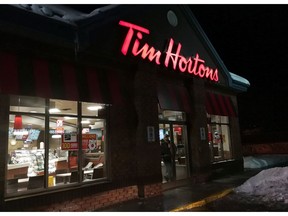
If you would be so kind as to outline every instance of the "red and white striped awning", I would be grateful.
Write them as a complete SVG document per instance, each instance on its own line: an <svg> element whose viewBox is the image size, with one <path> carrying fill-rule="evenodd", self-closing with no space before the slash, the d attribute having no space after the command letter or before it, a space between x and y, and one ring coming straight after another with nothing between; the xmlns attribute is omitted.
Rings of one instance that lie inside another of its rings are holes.
<svg viewBox="0 0 288 216"><path fill-rule="evenodd" d="M225 116L236 117L237 115L236 110L231 99L231 97L224 95L217 94L210 92L206 92L206 96L205 101L206 110L208 114Z"/></svg>
<svg viewBox="0 0 288 216"><path fill-rule="evenodd" d="M123 97L121 93L121 87L120 76L116 70L100 69L77 64L70 62L63 62L59 60L52 59L34 58L30 56L19 55L12 53L0 52L0 93L7 94L33 96L48 98L79 101L92 102L111 104L123 103Z"/></svg>

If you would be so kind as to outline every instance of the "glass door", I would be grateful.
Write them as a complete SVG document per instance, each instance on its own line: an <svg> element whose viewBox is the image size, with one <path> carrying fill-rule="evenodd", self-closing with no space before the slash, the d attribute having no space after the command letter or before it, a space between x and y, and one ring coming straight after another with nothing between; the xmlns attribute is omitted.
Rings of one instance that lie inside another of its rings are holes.
<svg viewBox="0 0 288 216"><path fill-rule="evenodd" d="M159 132L162 158L161 163L162 175L163 179L162 182L164 183L177 180L184 179L188 177L188 166L187 168L188 158L186 153L187 143L187 139L186 126L181 124L165 123L161 124L160 122L159 127ZM166 135L169 143L168 146L169 150L165 150L165 146L163 149L163 145L165 144ZM166 159L164 155L168 155L166 151L170 151L171 163Z"/></svg>
<svg viewBox="0 0 288 216"><path fill-rule="evenodd" d="M188 158L186 154L187 142L186 130L186 126L184 125L173 124L172 126L173 130L173 143L174 143L176 147L175 164L175 168L176 180L185 179L188 177L187 172L187 166Z"/></svg>

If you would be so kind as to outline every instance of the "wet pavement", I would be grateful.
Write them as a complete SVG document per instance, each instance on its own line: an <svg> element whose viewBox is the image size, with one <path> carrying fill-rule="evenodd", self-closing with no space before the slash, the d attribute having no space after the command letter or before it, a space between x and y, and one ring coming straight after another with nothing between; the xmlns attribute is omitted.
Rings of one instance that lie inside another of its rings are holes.
<svg viewBox="0 0 288 216"><path fill-rule="evenodd" d="M232 189L243 184L246 180L260 172L261 170L252 169L254 170L245 170L244 172L217 178L205 183L198 184L194 184L190 183L186 185L164 191L162 195L150 198L131 200L102 209L95 211L110 212L162 212L197 211L225 211L225 209L220 209L226 207L226 203L232 204L230 203L235 201L232 199L227 199L227 197L233 196L233 191L230 196L229 193ZM233 205L237 205L234 202Z"/></svg>
<svg viewBox="0 0 288 216"><path fill-rule="evenodd" d="M265 202L264 203L260 196L250 196L242 194L235 194L233 191L232 193L224 197L213 202L209 203L205 206L205 211L218 212L216 211L227 212L287 212L288 210L288 204L280 201L274 202L269 201Z"/></svg>

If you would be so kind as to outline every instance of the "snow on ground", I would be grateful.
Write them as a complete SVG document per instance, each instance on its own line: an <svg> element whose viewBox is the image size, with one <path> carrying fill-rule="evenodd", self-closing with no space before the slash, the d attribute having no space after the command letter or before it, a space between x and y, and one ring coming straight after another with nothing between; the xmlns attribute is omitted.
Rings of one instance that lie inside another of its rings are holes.
<svg viewBox="0 0 288 216"><path fill-rule="evenodd" d="M207 209L210 211L245 212L261 212L265 211L272 212L288 212L288 155L256 155L254 156L244 157L244 167L249 170L255 170L257 174L253 176L241 185L235 188L232 193L207 205Z"/></svg>
<svg viewBox="0 0 288 216"><path fill-rule="evenodd" d="M283 165L288 164L288 155L258 155L256 156L252 156L244 157L244 167L250 169L259 168L263 170L256 175L247 180L245 183L234 189L234 192L240 194L247 196L255 196L264 202L280 202L288 204L288 166L280 167Z"/></svg>
<svg viewBox="0 0 288 216"><path fill-rule="evenodd" d="M288 167L276 167L271 169L262 170L261 172L247 180L248 181L233 190L237 193L243 193L246 195L258 196L262 201L266 202L268 201L283 202L288 205Z"/></svg>

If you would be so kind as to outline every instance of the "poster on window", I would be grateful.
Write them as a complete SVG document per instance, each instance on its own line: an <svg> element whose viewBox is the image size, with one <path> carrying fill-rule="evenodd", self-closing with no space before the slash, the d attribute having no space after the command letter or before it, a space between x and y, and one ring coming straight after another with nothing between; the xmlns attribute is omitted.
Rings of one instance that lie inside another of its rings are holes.
<svg viewBox="0 0 288 216"><path fill-rule="evenodd" d="M76 150L78 149L77 134L65 134L62 136L62 140L61 149L64 150ZM82 134L82 149L88 149L92 150L96 148L97 147L96 145L97 135L95 134Z"/></svg>
<svg viewBox="0 0 288 216"><path fill-rule="evenodd" d="M97 135L95 134L82 134L82 149L86 149L93 150L97 148L96 139L97 141Z"/></svg>
<svg viewBox="0 0 288 216"><path fill-rule="evenodd" d="M62 140L61 149L64 150L76 150L78 149L77 134L75 133L66 133L62 135Z"/></svg>

